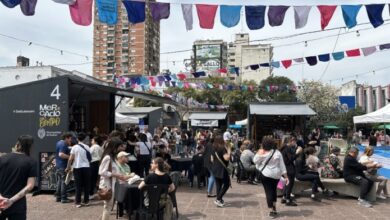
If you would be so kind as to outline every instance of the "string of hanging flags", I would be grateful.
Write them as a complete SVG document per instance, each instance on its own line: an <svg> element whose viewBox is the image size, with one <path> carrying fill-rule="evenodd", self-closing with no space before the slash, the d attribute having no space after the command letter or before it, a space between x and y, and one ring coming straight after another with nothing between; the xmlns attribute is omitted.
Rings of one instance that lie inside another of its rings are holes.
<svg viewBox="0 0 390 220"><path fill-rule="evenodd" d="M365 7L370 22L375 28L385 23L382 16L385 4L368 4L346 5L317 5L301 6L279 5L228 5L173 3L136 0L123 0L122 2L127 11L129 22L133 24L144 22L146 17L146 5L147 3L152 17L155 22L170 18L171 4L180 4L185 25L188 31L193 29L193 9L195 7L199 21L199 26L204 29L213 29L219 7L220 21L223 26L230 28L238 25L241 18L241 10L244 10L247 25L250 30L259 30L265 26L265 19L267 15L269 25L273 27L282 25L287 11L294 10L295 28L298 29L305 27L312 9L315 8L319 11L321 18L319 23L323 31L326 28L331 20L337 8L341 9L345 26L351 28L357 25L356 19L362 7ZM78 25L89 26L92 22L93 4L94 0L53 0L54 2L68 5L72 21ZM96 0L95 2L98 13L99 21L111 25L116 25L118 18L118 0ZM23 14L27 16L31 16L35 14L35 8L38 0L0 0L7 8L13 8L19 5Z"/></svg>
<svg viewBox="0 0 390 220"><path fill-rule="evenodd" d="M312 56L303 57L291 59L286 59L279 61L274 61L267 63L254 64L246 66L245 69L257 70L261 67L268 67L279 68L283 66L286 70L287 69L292 66L293 62L300 64L305 62L311 66L317 65L319 61L320 62L330 62L330 60L339 61L345 58L349 58L362 56L368 56L373 54L379 51L390 49L390 43L385 44L380 45L361 48L335 52L331 53L328 53Z"/></svg>

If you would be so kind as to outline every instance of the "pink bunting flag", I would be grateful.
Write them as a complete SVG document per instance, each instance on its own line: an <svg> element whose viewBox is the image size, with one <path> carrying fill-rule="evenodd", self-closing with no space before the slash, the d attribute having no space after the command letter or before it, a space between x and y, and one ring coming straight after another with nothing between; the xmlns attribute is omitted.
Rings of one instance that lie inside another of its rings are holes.
<svg viewBox="0 0 390 220"><path fill-rule="evenodd" d="M281 61L282 65L287 69L292 65L292 60L285 60Z"/></svg>
<svg viewBox="0 0 390 220"><path fill-rule="evenodd" d="M74 23L75 23L82 26L87 26L91 24L92 20L92 8L93 0L77 0L75 3L75 4L69 6L71 17Z"/></svg>
<svg viewBox="0 0 390 220"><path fill-rule="evenodd" d="M336 5L321 5L317 6L320 12L321 16L321 27L323 31L328 25L337 7Z"/></svg>
<svg viewBox="0 0 390 220"><path fill-rule="evenodd" d="M354 49L352 50L347 50L346 53L348 57L355 57L360 56L360 49Z"/></svg>
<svg viewBox="0 0 390 220"><path fill-rule="evenodd" d="M215 17L218 6L219 5L212 5L200 4L196 4L197 11L200 24L200 27L204 29L213 29Z"/></svg>

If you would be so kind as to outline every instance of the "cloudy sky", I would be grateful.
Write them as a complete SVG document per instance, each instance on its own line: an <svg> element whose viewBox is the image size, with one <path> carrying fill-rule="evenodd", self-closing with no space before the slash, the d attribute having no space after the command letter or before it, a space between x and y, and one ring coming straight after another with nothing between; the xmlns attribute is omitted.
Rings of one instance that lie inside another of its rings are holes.
<svg viewBox="0 0 390 220"><path fill-rule="evenodd" d="M19 7L9 9L0 4L0 66L14 66L16 62L16 56L21 55L29 57L33 65L38 61L46 65L56 65L64 69L77 70L92 75L92 58L87 59L86 56L92 57L93 32L92 26L86 27L78 26L71 21L68 7L49 0L39 0L35 16L27 17L22 14ZM194 12L194 30L187 33L179 4L172 4L171 9L171 15L169 19L161 21L161 53L166 52L191 49L193 41L200 39L222 39L233 42L235 33L248 32L252 41L275 37L280 37L320 30L320 16L317 8L312 8L307 27L298 30L294 29L294 15L292 7L287 12L283 25L279 27L270 27L266 19L266 25L263 29L251 31L246 27L245 17L241 19L240 24L232 28L222 27L218 10L213 31L200 29L195 8ZM377 45L386 43L390 43L390 22L389 9L386 5L383 14L384 19L389 20L383 25L375 29L370 25L360 25L352 29L339 29L308 34L281 40L263 41L261 43L271 43L274 47L274 60L278 60L301 57ZM368 57L350 58L339 61L332 61L328 63L321 63L315 66L311 67L306 64L293 66L287 70L283 68L273 70L275 75L287 76L296 81L307 79L321 80L337 85L344 83L351 80L356 80L360 83L367 83L375 85L390 84L390 72L389 51L377 53ZM298 1L284 0L264 0L260 2L253 0L246 0L245 4L260 5L294 5L349 4L390 3L390 0L367 0L363 1L349 0L302 0ZM190 52L161 55L161 69L169 69L173 72L185 70L182 60L190 58ZM179 3L239 4L244 1L232 0L165 0L166 2ZM340 8L338 8L327 29L345 26ZM366 10L362 8L359 13L358 20L359 24L368 22ZM63 55L58 51L38 46L38 43L63 50ZM1 35L11 36L28 42L24 42L7 38ZM70 54L65 51L70 51L81 55ZM305 48L304 40L308 42ZM359 29L360 36L356 36ZM29 42L34 42L29 47ZM291 46L282 46L287 44Z"/></svg>

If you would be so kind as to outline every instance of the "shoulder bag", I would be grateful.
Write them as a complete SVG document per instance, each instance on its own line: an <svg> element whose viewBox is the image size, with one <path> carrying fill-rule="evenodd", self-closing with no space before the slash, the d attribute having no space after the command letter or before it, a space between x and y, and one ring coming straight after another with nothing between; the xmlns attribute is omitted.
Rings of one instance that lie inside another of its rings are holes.
<svg viewBox="0 0 390 220"><path fill-rule="evenodd" d="M107 187L103 188L99 188L97 192L98 197L100 200L104 200L106 201L111 200L112 196L112 189ZM108 171L110 171L112 174L112 162L110 157L110 161Z"/></svg>
<svg viewBox="0 0 390 220"><path fill-rule="evenodd" d="M263 167L260 171L261 175L264 175L262 173L265 168L266 167L273 156L276 150L274 149L270 157L268 158Z"/></svg>
<svg viewBox="0 0 390 220"><path fill-rule="evenodd" d="M226 166L216 152L215 151L215 155L218 160L221 164L226 170L227 171L229 176L231 175L232 171L232 169L228 169L230 168Z"/></svg>

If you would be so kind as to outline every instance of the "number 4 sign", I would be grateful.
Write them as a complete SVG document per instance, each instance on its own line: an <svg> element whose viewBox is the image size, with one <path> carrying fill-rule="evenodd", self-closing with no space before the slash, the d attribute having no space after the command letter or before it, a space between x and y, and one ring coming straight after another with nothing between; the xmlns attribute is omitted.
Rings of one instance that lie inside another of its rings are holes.
<svg viewBox="0 0 390 220"><path fill-rule="evenodd" d="M57 84L52 91L50 95L52 97L56 97L57 100L59 100L61 95L59 91L59 85Z"/></svg>

